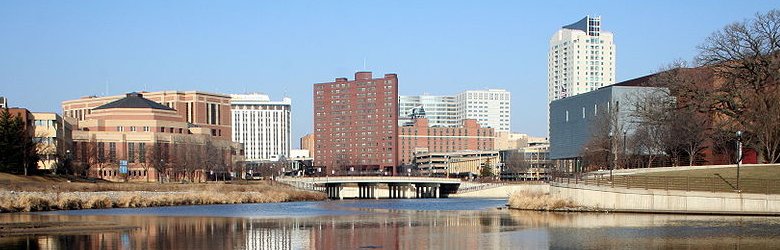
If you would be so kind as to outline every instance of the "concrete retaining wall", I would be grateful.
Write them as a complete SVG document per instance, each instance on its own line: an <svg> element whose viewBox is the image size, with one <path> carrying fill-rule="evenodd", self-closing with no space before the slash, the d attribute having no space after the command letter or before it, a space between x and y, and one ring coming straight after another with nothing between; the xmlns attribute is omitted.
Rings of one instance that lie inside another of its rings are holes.
<svg viewBox="0 0 780 250"><path fill-rule="evenodd" d="M478 191L470 192L459 194L451 194L450 197L473 198L509 198L513 193L521 191L529 191L546 193L549 192L549 185L545 184L517 184L515 185L507 185L499 186L494 188L490 188Z"/></svg>
<svg viewBox="0 0 780 250"><path fill-rule="evenodd" d="M618 211L647 212L723 214L755 214L780 215L780 195L731 193L691 192L672 190L653 190L616 188L557 183L550 186L549 191L551 195L559 198L572 200L577 205L602 209Z"/></svg>

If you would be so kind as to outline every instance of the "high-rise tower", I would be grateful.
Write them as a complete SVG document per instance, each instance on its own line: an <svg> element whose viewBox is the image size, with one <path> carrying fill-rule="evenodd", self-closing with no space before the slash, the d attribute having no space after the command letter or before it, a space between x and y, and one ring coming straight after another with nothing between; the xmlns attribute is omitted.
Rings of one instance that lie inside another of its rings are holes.
<svg viewBox="0 0 780 250"><path fill-rule="evenodd" d="M572 24L564 26L553 35L549 42L548 65L548 103L560 99L595 90L601 87L615 83L615 47L612 33L601 30L601 17L586 17Z"/></svg>

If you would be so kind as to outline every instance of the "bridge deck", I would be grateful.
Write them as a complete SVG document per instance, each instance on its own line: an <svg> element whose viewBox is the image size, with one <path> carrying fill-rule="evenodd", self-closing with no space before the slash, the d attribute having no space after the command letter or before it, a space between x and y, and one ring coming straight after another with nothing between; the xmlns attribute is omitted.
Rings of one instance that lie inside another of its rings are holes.
<svg viewBox="0 0 780 250"><path fill-rule="evenodd" d="M448 178L420 177L394 177L372 176L338 176L336 177L312 177L290 178L284 178L284 181L294 181L315 184L342 183L415 183L447 184L459 184L461 183L460 179Z"/></svg>

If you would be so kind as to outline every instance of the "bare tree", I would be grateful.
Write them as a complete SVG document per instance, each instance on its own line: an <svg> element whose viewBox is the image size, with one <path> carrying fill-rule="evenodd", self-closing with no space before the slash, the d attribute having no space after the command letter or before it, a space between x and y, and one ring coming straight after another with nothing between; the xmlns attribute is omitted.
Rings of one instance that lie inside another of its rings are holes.
<svg viewBox="0 0 780 250"><path fill-rule="evenodd" d="M619 115L616 108L613 104L609 109L594 118L591 125L591 134L590 138L585 144L582 149L582 153L584 162L584 167L589 170L601 168L606 169L610 166L616 169L619 158L623 158L622 151L615 148L622 143L622 131L626 130L625 125L619 122Z"/></svg>
<svg viewBox="0 0 780 250"><path fill-rule="evenodd" d="M154 169L157 176L158 182L162 183L164 179L168 179L166 168L167 153L165 148L162 142L158 141L151 144L147 146L145 152L146 156L145 165ZM166 178L163 178L164 174Z"/></svg>
<svg viewBox="0 0 780 250"><path fill-rule="evenodd" d="M529 160L525 158L524 152L512 151L504 162L505 166L504 171L513 175L518 173L522 174L527 173L530 168L531 168L531 164Z"/></svg>
<svg viewBox="0 0 780 250"><path fill-rule="evenodd" d="M216 147L211 140L206 140L203 146L203 157L204 155L203 164L203 168L204 172L209 172L207 173L215 172L217 173L224 170L220 168L224 166L224 162L223 157L221 150ZM217 176L215 175L215 181Z"/></svg>
<svg viewBox="0 0 780 250"><path fill-rule="evenodd" d="M651 92L636 96L633 114L636 118L642 140L635 140L647 149L664 150L671 158L673 165L679 165L680 154L687 155L689 165L693 165L700 155L709 136L714 115L706 109L702 109L695 104L702 103L704 97L700 95L679 95L684 89L712 79L710 75L699 70L691 70L686 68L687 63L683 61L678 61L663 69L649 81L649 85L661 88ZM681 98L673 98L676 93Z"/></svg>
<svg viewBox="0 0 780 250"><path fill-rule="evenodd" d="M105 169L109 163L109 157L106 153L105 144L104 142L98 142L92 137L87 143L87 162L91 169L92 166L96 167L97 175L98 177L102 178L104 177L103 173Z"/></svg>
<svg viewBox="0 0 780 250"><path fill-rule="evenodd" d="M190 138L175 138L172 145L173 146L171 163L174 169L184 177L187 180L191 183L195 181L195 174L198 169L202 159L201 154L202 154L201 147Z"/></svg>
<svg viewBox="0 0 780 250"><path fill-rule="evenodd" d="M780 161L780 123L777 122L780 115L778 104L780 100L780 65L780 10L772 10L764 14L756 14L755 18L731 24L710 35L703 44L699 46L700 53L697 57L698 63L712 69L721 81L705 88L696 88L683 94L693 95L699 93L705 93L707 102L700 103L702 107L715 111L739 125L736 129L746 130L750 143L759 148L765 162L774 163Z"/></svg>

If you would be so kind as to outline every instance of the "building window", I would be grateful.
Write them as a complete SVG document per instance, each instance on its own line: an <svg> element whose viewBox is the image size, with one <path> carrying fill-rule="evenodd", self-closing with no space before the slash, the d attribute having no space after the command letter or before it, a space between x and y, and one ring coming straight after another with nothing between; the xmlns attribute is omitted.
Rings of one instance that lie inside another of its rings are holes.
<svg viewBox="0 0 780 250"><path fill-rule="evenodd" d="M146 149L145 144L144 142L140 142L138 146L138 152L139 152L138 156L139 162L144 163L145 161L146 153Z"/></svg>
<svg viewBox="0 0 780 250"><path fill-rule="evenodd" d="M135 132L136 131L136 127L135 126L131 126L130 129L130 131Z"/></svg>
<svg viewBox="0 0 780 250"><path fill-rule="evenodd" d="M150 127L148 126L144 126L143 129L144 132L149 132L150 131Z"/></svg>
<svg viewBox="0 0 780 250"><path fill-rule="evenodd" d="M114 142L109 142L109 162L113 162L116 158L116 143Z"/></svg>
<svg viewBox="0 0 780 250"><path fill-rule="evenodd" d="M127 156L128 162L135 162L135 153L136 155L135 148L135 143L131 142L129 142L127 143L128 149Z"/></svg>
<svg viewBox="0 0 780 250"><path fill-rule="evenodd" d="M116 129L116 131L121 131L119 132L124 131L124 128L121 126L117 126Z"/></svg>

